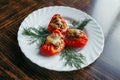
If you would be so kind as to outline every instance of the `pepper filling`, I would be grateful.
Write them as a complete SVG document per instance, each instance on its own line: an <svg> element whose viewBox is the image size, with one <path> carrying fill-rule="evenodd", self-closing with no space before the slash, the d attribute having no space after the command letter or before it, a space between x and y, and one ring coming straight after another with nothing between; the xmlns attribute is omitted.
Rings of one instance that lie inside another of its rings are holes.
<svg viewBox="0 0 120 80"><path fill-rule="evenodd" d="M52 23L50 23L51 28L60 29L65 29L66 26L64 26L64 21L63 21L57 16L56 15L53 19Z"/></svg>
<svg viewBox="0 0 120 80"><path fill-rule="evenodd" d="M56 34L57 33L53 33L48 36L47 37L45 43L46 44L50 44L54 45L55 48L58 48L62 46L63 44L64 46L64 42L61 38L60 35Z"/></svg>
<svg viewBox="0 0 120 80"><path fill-rule="evenodd" d="M83 34L83 32L77 29L75 29L69 28L66 33L66 37L69 39L76 39L80 38Z"/></svg>

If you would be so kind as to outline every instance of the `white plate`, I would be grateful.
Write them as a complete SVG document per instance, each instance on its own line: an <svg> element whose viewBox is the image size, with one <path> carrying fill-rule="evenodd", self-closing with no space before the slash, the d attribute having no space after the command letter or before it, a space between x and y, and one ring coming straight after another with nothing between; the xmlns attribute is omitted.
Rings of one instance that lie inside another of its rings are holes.
<svg viewBox="0 0 120 80"><path fill-rule="evenodd" d="M50 57L45 57L39 54L39 46L38 48L37 44L33 44L29 45L28 37L27 37L23 35L22 36L23 28L28 27L38 27L39 25L46 26L47 26L52 16L57 13L62 15L67 21L68 23L68 19L66 18L69 18L73 20L81 21L87 18L93 19L85 26L85 27L89 40L86 46L81 50L78 52L80 52L87 58L84 60L84 64L80 65L82 66L82 68L87 66L95 61L100 55L103 50L104 44L104 38L103 33L101 28L95 20L87 14L79 10L73 8L61 6L50 6L52 7L47 7L40 9L37 10L33 12L25 18L23 22L21 24L19 28L18 35L18 42L20 47L22 51L25 55L28 58L34 63L40 66L51 70L60 71L67 71L78 70L74 67L66 66L64 66L64 60L61 60L60 55L58 55Z"/></svg>

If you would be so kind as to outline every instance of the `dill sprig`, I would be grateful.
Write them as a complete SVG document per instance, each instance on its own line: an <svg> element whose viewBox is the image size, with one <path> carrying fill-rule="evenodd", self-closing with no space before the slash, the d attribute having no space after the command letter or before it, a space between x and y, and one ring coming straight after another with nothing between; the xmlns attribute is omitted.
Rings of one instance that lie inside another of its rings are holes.
<svg viewBox="0 0 120 80"><path fill-rule="evenodd" d="M83 61L85 58L82 54L77 52L75 48L66 46L65 48L60 55L62 59L65 59L66 60L65 65L65 66L68 65L72 67L77 67L75 68L79 69L81 68L81 64L83 64Z"/></svg>
<svg viewBox="0 0 120 80"><path fill-rule="evenodd" d="M77 28L78 29L83 30L86 25L92 20L90 19L87 19L83 20L80 24L79 22L74 20L72 23L73 27Z"/></svg>
<svg viewBox="0 0 120 80"><path fill-rule="evenodd" d="M30 37L30 44L35 43L37 41L39 41L40 44L44 44L42 43L44 42L46 37L49 33L49 31L47 29L40 26L39 27L39 28L32 27L26 28L24 28L24 30L22 34Z"/></svg>

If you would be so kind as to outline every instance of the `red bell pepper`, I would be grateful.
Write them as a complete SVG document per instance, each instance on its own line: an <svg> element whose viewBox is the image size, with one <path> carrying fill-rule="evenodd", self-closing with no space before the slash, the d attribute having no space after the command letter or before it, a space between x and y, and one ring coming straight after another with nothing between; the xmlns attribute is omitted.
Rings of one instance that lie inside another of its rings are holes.
<svg viewBox="0 0 120 80"><path fill-rule="evenodd" d="M86 34L85 33L85 32L77 30L78 29L73 29L69 28L66 33L65 42L67 46L70 46L76 48L83 48L86 44L88 42L88 38Z"/></svg>
<svg viewBox="0 0 120 80"><path fill-rule="evenodd" d="M44 44L40 46L40 52L44 55L48 56L52 56L58 54L64 49L65 45L63 38L62 40L61 37L59 34L53 33L49 35L49 37L48 35ZM57 40L57 38L58 38L58 39Z"/></svg>
<svg viewBox="0 0 120 80"><path fill-rule="evenodd" d="M48 29L51 33L55 31L56 30L62 32L60 33L64 33L67 29L68 28L67 24L64 19L60 14L55 14L54 16L53 14L52 20L51 18L50 22L48 26Z"/></svg>

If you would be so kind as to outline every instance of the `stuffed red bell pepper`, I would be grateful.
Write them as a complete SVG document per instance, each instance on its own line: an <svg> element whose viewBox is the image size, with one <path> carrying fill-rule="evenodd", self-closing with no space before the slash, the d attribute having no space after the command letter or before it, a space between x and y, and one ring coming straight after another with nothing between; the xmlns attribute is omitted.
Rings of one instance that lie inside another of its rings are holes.
<svg viewBox="0 0 120 80"><path fill-rule="evenodd" d="M53 16L48 26L48 30L51 32L58 31L62 33L66 32L67 28L68 28L67 24L64 19L60 14L57 14L53 15Z"/></svg>
<svg viewBox="0 0 120 80"><path fill-rule="evenodd" d="M53 33L49 35L48 35L46 39L44 44L40 46L40 51L43 55L50 56L55 55L59 53L64 49L65 45L64 41L59 34Z"/></svg>
<svg viewBox="0 0 120 80"><path fill-rule="evenodd" d="M88 38L86 34L84 34L86 33L82 31L77 29L76 29L71 28L67 29L66 33L65 42L67 46L70 46L76 48L83 48L86 44L88 40Z"/></svg>

